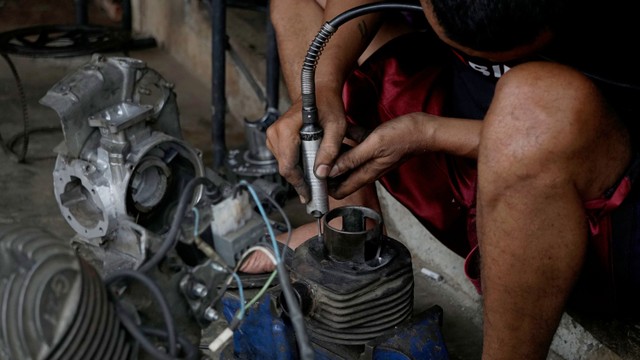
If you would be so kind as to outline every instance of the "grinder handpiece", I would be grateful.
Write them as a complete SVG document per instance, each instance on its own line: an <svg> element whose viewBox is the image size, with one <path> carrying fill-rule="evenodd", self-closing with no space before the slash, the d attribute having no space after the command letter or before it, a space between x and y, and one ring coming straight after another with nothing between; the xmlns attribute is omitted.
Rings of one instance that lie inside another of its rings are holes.
<svg viewBox="0 0 640 360"><path fill-rule="evenodd" d="M309 185L311 198L307 201L306 208L307 213L313 216L319 220L328 210L328 199L327 184L325 179L320 179L316 177L314 171L316 155L323 137L323 130L319 125L317 118L317 111L316 107L308 108L303 107L302 113L303 117L303 124L300 131L301 143L301 153L303 164L303 170L305 179Z"/></svg>

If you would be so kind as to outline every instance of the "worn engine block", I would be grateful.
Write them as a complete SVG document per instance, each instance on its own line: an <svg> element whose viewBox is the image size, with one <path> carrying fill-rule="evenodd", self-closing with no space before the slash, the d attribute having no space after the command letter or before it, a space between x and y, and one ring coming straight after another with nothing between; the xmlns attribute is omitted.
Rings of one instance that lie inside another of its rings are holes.
<svg viewBox="0 0 640 360"><path fill-rule="evenodd" d="M144 258L148 244L141 243L140 228L162 235L180 190L190 179L205 175L200 152L182 140L177 106L173 86L143 62L134 58L104 57L96 54L91 61L59 82L41 99L41 103L52 108L60 117L65 139L57 148L58 156L53 174L55 196L63 216L78 235L75 240L88 253L105 262L105 268L135 268ZM195 193L194 204L201 194Z"/></svg>

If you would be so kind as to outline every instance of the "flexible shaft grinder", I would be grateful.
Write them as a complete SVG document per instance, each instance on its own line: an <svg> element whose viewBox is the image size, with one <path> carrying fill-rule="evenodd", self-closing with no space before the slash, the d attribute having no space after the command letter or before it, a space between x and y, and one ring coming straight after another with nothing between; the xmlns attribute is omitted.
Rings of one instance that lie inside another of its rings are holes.
<svg viewBox="0 0 640 360"><path fill-rule="evenodd" d="M358 16L382 10L400 10L422 12L421 5L399 3L382 3L373 4L366 4L347 11L324 23L320 30L310 45L304 60L301 73L302 116L303 124L300 132L301 140L301 149L303 164L303 170L306 180L310 187L311 197L306 207L307 213L317 218L320 230L320 219L328 210L328 197L326 180L318 179L315 175L314 171L316 155L322 139L323 131L319 124L315 93L315 71L320 54L331 37L342 24Z"/></svg>
<svg viewBox="0 0 640 360"><path fill-rule="evenodd" d="M315 166L315 160L323 135L323 130L313 118L318 116L314 108L313 113L303 110L303 125L300 131L301 143L301 151L305 178L310 187L311 197L306 205L306 212L319 220L328 210L328 204L327 185L326 180L317 178L313 170Z"/></svg>
<svg viewBox="0 0 640 360"><path fill-rule="evenodd" d="M319 234L320 236L320 219L328 210L328 197L326 180L317 178L314 171L316 157L323 135L323 130L319 125L315 94L315 69L317 65L318 57L331 35L337 30L330 25L325 24L312 43L310 47L303 63L301 78L302 102L302 119L303 123L300 131L301 143L301 152L305 179L309 185L311 196L306 206L307 213L318 219Z"/></svg>

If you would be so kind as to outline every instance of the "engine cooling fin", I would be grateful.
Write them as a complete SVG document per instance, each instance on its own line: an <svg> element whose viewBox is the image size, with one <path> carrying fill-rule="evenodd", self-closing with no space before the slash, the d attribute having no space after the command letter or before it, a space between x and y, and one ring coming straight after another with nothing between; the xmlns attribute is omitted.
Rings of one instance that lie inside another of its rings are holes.
<svg viewBox="0 0 640 360"><path fill-rule="evenodd" d="M0 228L0 322L0 359L35 359L58 360L93 359L135 359L137 348L117 318L113 305L109 302L105 288L99 275L93 267L77 256L67 244L42 230L3 224Z"/></svg>
<svg viewBox="0 0 640 360"><path fill-rule="evenodd" d="M291 272L293 287L305 318L306 326L313 341L345 345L363 345L399 325L411 317L413 310L414 284L411 256L407 248L401 243L382 234L382 217L370 208L350 206L330 210L323 219L323 234L311 239L297 249L292 261ZM285 299L280 298L283 310L287 312Z"/></svg>

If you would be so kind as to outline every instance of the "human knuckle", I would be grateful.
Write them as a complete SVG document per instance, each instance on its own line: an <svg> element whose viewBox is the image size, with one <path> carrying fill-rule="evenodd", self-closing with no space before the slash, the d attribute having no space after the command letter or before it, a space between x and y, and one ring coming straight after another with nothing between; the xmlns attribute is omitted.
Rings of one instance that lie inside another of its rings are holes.
<svg viewBox="0 0 640 360"><path fill-rule="evenodd" d="M282 163L279 166L279 171L282 176L286 178L289 178L293 176L294 172L294 170L289 165Z"/></svg>
<svg viewBox="0 0 640 360"><path fill-rule="evenodd" d="M274 138L277 137L278 133L278 129L277 122L273 124L266 129L266 135L268 139Z"/></svg>

